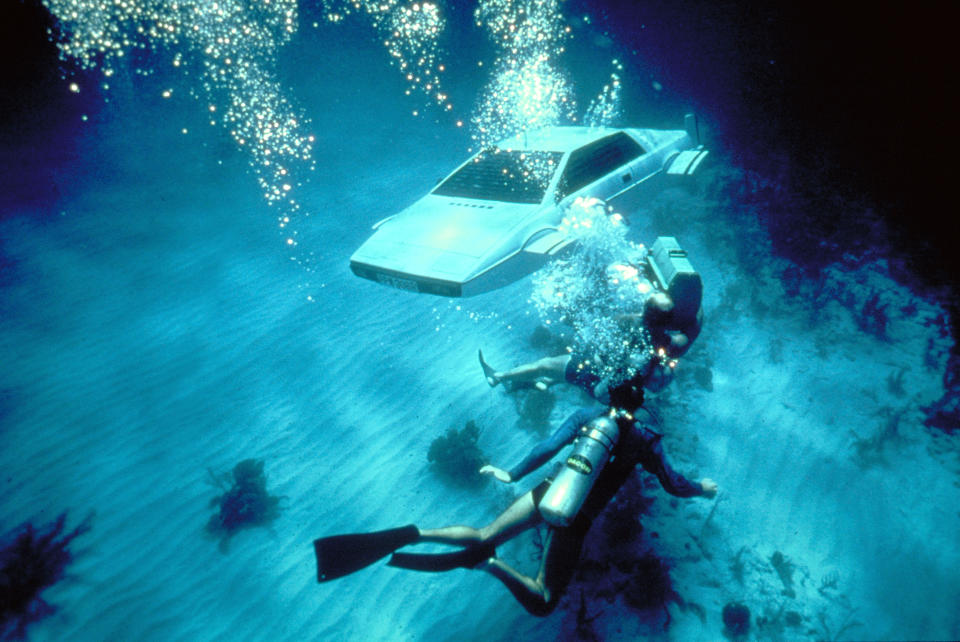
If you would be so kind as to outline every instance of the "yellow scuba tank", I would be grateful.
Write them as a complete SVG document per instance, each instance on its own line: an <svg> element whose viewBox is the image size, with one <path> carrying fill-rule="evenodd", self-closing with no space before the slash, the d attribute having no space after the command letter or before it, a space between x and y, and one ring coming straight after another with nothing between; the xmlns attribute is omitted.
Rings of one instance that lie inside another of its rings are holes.
<svg viewBox="0 0 960 642"><path fill-rule="evenodd" d="M574 447L561 470L556 476L539 504L539 509L543 517L549 524L562 527L570 525L582 506L600 472L609 460L613 449L619 437L619 428L614 418L605 415L595 419L584 425L574 443Z"/></svg>

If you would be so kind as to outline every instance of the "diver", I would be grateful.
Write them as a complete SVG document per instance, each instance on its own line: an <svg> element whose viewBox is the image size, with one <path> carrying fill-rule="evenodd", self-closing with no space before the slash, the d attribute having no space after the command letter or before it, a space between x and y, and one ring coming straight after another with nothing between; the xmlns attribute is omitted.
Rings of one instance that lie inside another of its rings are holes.
<svg viewBox="0 0 960 642"><path fill-rule="evenodd" d="M464 568L486 571L501 581L528 612L542 617L553 611L577 568L583 542L590 525L639 465L655 475L667 492L680 497L715 497L718 486L708 478L694 483L673 470L664 458L654 416L643 407L643 381L628 381L612 389L610 408L583 408L566 419L552 436L540 444L519 464L508 472L488 465L481 471L507 483L515 482L543 465L572 440L575 447L565 462L558 462L551 475L530 491L518 498L490 524L481 528L455 525L437 529L421 529L414 525L377 532L326 537L314 541L319 582L328 581L359 570L392 553L388 564L395 567L433 572ZM547 531L540 566L536 576L524 575L496 556L497 546L546 521ZM394 552L406 545L427 542L449 544L463 548L452 553L424 554Z"/></svg>
<svg viewBox="0 0 960 642"><path fill-rule="evenodd" d="M646 361L638 364L648 389L658 391L670 382L677 359L687 352L700 333L703 320L701 279L674 237L659 237L645 258L636 265L615 263L607 267L605 281L607 286L616 289L620 299L642 296L644 301L639 312L617 314L613 316L619 331L634 348L648 345L652 353ZM588 346L580 345L573 348L569 353L546 357L500 372L487 363L481 350L477 354L487 382L492 388L503 382L512 388L531 386L544 390L557 383L566 382L581 388L603 403L609 403L607 384L602 374L604 357L609 355L597 354Z"/></svg>
<svg viewBox="0 0 960 642"><path fill-rule="evenodd" d="M643 312L617 315L613 318L626 336L634 336L644 331L648 332L655 354L647 366L644 376L648 389L656 391L665 386L672 377L672 369L676 359L686 353L700 332L702 321L702 310L688 321L678 320L673 316L674 302L667 293L656 292L646 299ZM502 382L512 389L529 386L544 390L553 385L565 382L581 388L602 402L607 400L596 388L603 383L603 378L594 365L597 360L590 358L588 349L574 349L568 353L546 357L499 372L487 363L480 349L478 356L487 384L494 388Z"/></svg>

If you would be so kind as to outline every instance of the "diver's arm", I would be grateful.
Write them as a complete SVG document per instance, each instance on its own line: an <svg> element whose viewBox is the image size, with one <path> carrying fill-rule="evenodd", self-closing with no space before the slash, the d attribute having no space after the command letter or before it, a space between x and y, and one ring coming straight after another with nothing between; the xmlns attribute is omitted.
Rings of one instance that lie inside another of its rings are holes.
<svg viewBox="0 0 960 642"><path fill-rule="evenodd" d="M716 484L709 480L704 480L712 484L712 493L707 484L691 481L673 469L666 460L660 441L660 435L645 430L646 434L647 451L640 462L645 470L656 475L665 491L679 497L691 497L703 495L711 497L716 494Z"/></svg>
<svg viewBox="0 0 960 642"><path fill-rule="evenodd" d="M567 444L573 441L580 427L601 414L602 410L593 407L580 409L567 418L550 437L537 444L529 454L517 465L508 471L511 481L517 481L538 468L548 461Z"/></svg>

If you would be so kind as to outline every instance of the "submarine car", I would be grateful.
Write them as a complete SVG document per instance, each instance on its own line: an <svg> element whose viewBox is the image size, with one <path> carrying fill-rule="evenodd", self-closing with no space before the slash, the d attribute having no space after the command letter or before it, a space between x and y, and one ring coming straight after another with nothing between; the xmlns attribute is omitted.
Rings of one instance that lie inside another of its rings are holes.
<svg viewBox="0 0 960 642"><path fill-rule="evenodd" d="M465 297L495 290L532 273L577 242L560 228L567 207L578 198L597 198L625 212L663 187L665 178L693 176L709 153L700 145L695 116L687 115L684 130L558 126L519 134L472 156L422 198L400 212L374 224L374 233L351 255L350 268L358 276L403 290L452 297Z"/></svg>

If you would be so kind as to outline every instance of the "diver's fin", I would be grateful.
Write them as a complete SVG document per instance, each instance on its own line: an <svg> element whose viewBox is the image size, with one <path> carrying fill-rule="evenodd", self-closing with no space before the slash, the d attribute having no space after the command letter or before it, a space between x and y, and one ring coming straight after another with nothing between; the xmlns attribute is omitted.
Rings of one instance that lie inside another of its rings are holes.
<svg viewBox="0 0 960 642"><path fill-rule="evenodd" d="M499 379L495 375L495 369L488 364L485 360L482 353L482 349L478 349L478 358L487 382L490 387L494 387L499 383Z"/></svg>
<svg viewBox="0 0 960 642"><path fill-rule="evenodd" d="M314 544L317 561L318 582L324 582L350 574L363 568L392 553L399 548L417 541L421 535L415 525L409 525L404 527L368 533L348 534L326 537L315 540Z"/></svg>
<svg viewBox="0 0 960 642"><path fill-rule="evenodd" d="M460 568L472 569L489 559L496 556L495 547L487 545L475 545L456 552L436 554L422 554L394 553L387 564L391 566L413 570L429 572L442 572Z"/></svg>

